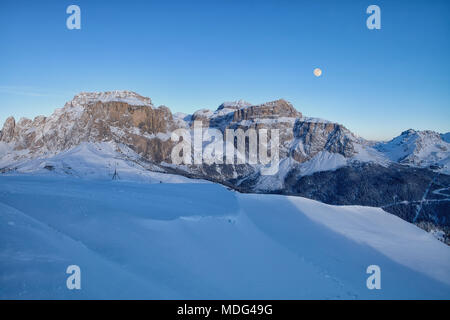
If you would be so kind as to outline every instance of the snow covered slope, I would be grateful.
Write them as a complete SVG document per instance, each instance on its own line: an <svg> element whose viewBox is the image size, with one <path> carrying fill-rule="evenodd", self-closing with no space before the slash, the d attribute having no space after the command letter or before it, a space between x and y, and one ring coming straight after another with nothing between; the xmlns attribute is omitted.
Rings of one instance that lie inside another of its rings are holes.
<svg viewBox="0 0 450 320"><path fill-rule="evenodd" d="M448 143L450 143L450 132L448 132L444 134L441 134L441 138Z"/></svg>
<svg viewBox="0 0 450 320"><path fill-rule="evenodd" d="M123 180L151 183L158 183L162 182L171 183L206 183L206 180L196 180L187 178L183 176L165 173L162 169L157 166L150 163L146 162L127 146L110 141L96 143L84 142L77 146L51 156L44 156L31 159L24 158L9 169L15 173L46 175L66 176L67 175L81 178L111 180L115 171L118 175L118 179ZM0 168L4 160L7 163L11 160L6 157L0 160Z"/></svg>
<svg viewBox="0 0 450 320"><path fill-rule="evenodd" d="M100 298L239 299L267 299L322 298L331 299L426 298L450 298L450 248L419 228L377 208L350 206L337 207L298 197L238 194L216 184L153 184L119 181L90 180L56 176L0 175L0 297L4 299L17 298ZM66 267L73 264L81 267L81 291L66 289ZM381 290L368 290L366 286L366 267L377 264L381 269Z"/></svg>

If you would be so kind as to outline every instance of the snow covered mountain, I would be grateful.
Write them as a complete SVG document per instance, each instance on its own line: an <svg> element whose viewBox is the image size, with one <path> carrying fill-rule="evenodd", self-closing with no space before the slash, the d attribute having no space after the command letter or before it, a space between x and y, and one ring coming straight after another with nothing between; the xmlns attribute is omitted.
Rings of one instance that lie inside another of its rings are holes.
<svg viewBox="0 0 450 320"><path fill-rule="evenodd" d="M0 176L0 299L448 299L450 295L450 248L424 231L378 208L354 206L332 206L304 198L276 195L242 194L211 183L154 184L94 179L87 180L59 175L16 175ZM380 266L381 273L381 290L368 290L366 269L372 265ZM68 265L78 265L81 271L81 290L67 290Z"/></svg>
<svg viewBox="0 0 450 320"><path fill-rule="evenodd" d="M211 180L243 192L272 193L299 195L336 205L353 204L380 207L430 231L442 231L450 239L449 193L450 183L450 153L448 136L429 131L408 130L389 142L373 143L356 136L342 125L321 119L305 117L288 102L282 99L257 105L242 100L235 102L225 102L214 111L203 109L191 115L174 114L165 106L155 107L150 99L129 91L113 91L101 93L80 93L49 117L39 116L35 120L7 118L0 135L0 171L4 173L37 172L59 173L80 176L93 176L110 177L116 171L125 178L135 180L162 181L153 172ZM174 145L170 138L171 132L179 128L192 129L195 121L201 121L203 125L223 132L227 129L278 129L280 133L280 159L279 170L274 176L261 175L262 166L249 164L175 165L171 163L171 151Z"/></svg>
<svg viewBox="0 0 450 320"><path fill-rule="evenodd" d="M396 162L414 165L422 167L431 167L440 171L448 173L450 172L450 143L445 140L445 136L432 131L416 131L410 128L409 130L402 132L401 135L385 143L379 143L375 145L375 148L387 156L391 160Z"/></svg>
<svg viewBox="0 0 450 320"><path fill-rule="evenodd" d="M177 128L191 128L194 121L202 121L205 126L222 130L233 128L280 129L280 156L282 160L289 158L292 164L304 164L303 175L347 165L353 161L372 162L383 165L388 165L393 162L430 168L443 173L449 173L449 150L448 135L443 135L430 131L407 130L391 141L374 144L356 136L342 125L321 119L305 117L284 99L257 105L242 100L235 102L224 102L215 112L205 109L200 110L191 115L179 114L173 115L166 106L155 108L150 99L129 91L111 91L113 92L81 93L77 95L61 109L57 109L50 117L39 116L32 120L24 118L17 122L11 117L7 119L0 133L0 140L2 144L1 160L3 169L18 160L50 155L72 148L83 142L100 142L111 141L126 144L141 156L156 163L170 162L169 156L171 148L170 133ZM231 176L235 176L237 168L233 168ZM200 169L191 167L190 170Z"/></svg>

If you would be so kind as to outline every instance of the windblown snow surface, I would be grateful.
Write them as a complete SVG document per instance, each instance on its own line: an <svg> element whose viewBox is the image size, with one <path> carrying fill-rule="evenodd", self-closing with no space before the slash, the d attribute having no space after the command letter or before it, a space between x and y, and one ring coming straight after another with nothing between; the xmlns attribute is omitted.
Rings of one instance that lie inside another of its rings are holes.
<svg viewBox="0 0 450 320"><path fill-rule="evenodd" d="M332 206L298 197L240 194L213 183L151 183L81 179L64 175L0 175L0 298L5 299L246 299L368 299L450 298L450 248L419 228L377 208L353 206ZM81 290L68 290L66 286L66 267L77 264L81 269ZM369 290L366 286L368 265L378 265L381 269L381 290Z"/></svg>

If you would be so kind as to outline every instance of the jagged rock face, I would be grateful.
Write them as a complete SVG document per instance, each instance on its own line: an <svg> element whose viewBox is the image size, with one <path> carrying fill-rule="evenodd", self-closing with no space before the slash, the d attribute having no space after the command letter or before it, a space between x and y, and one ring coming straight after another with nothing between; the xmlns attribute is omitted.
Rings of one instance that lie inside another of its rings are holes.
<svg viewBox="0 0 450 320"><path fill-rule="evenodd" d="M197 111L192 115L191 121L192 119L192 122L197 121L201 121L203 127L209 127L210 125L210 118L212 114L213 114L211 110L206 109L202 109Z"/></svg>
<svg viewBox="0 0 450 320"><path fill-rule="evenodd" d="M285 158L291 156L297 161L302 162L309 160L318 152L322 150L326 150L333 153L338 153L348 157L353 156L353 147L352 143L355 139L351 133L341 125L329 122L323 124L323 121L311 119L303 120L302 115L287 101L282 99L258 105L253 105L242 100L235 102L229 102L221 104L215 112L205 109L200 110L194 113L189 124L189 128L193 128L194 121L201 121L204 128L207 127L219 129L224 133L226 129L241 129L245 131L249 129L253 129L257 130L264 129L275 129L279 130L280 151L280 157Z"/></svg>
<svg viewBox="0 0 450 320"><path fill-rule="evenodd" d="M86 107L85 111L80 118L79 122L81 126L89 128L85 133L85 140L90 141L114 141L128 145L140 155L150 160L158 162L170 160L170 153L173 143L165 136L159 139L158 134L166 134L175 129L171 112L168 108L163 106L156 108L141 106L133 106L123 102L97 102Z"/></svg>
<svg viewBox="0 0 450 320"><path fill-rule="evenodd" d="M6 142L7 143L11 142L14 138L15 134L15 121L14 117L8 117L5 122L2 130L1 133L0 141Z"/></svg>
<svg viewBox="0 0 450 320"><path fill-rule="evenodd" d="M150 107L134 106L129 105L123 102L109 102L105 103L97 102L94 104L87 106L83 114L80 119L80 123L85 123L92 122L92 127L99 123L102 123L104 127L133 128L139 128L143 133L154 134L161 132L166 132L172 129L172 115L170 111L167 107L151 108Z"/></svg>
<svg viewBox="0 0 450 320"><path fill-rule="evenodd" d="M230 102L225 102L220 105L217 110L219 111L224 109L237 110L238 110L245 107L252 106L253 104L244 100L241 99L241 100Z"/></svg>
<svg viewBox="0 0 450 320"><path fill-rule="evenodd" d="M300 112L296 111L294 107L288 102L282 99L279 100L260 105L245 107L239 109L234 112L233 121L237 122L243 120L266 119L268 118L271 119L283 117L296 118L302 116Z"/></svg>
<svg viewBox="0 0 450 320"><path fill-rule="evenodd" d="M134 92L125 90L121 91L117 90L116 91L100 92L82 92L75 96L73 100L67 104L74 106L83 106L93 104L97 102L124 102L130 105L141 106L154 107L152 102L150 98L142 96Z"/></svg>
<svg viewBox="0 0 450 320"><path fill-rule="evenodd" d="M350 157L355 153L353 143L356 138L343 126L339 124L326 122L317 122L303 121L300 119L296 121L293 131L295 138L299 139L300 143L292 150L291 155L294 159L300 163L308 160L315 156L319 152L325 150L334 153L342 154L345 157Z"/></svg>
<svg viewBox="0 0 450 320"><path fill-rule="evenodd" d="M131 105L124 95L119 96L126 102L118 101L112 101L108 95L99 95L105 102L95 100L93 94L80 94L62 108L58 110L49 118L37 117L32 121L28 119L23 119L16 125L13 118L8 119L4 127L1 141L9 143L14 141L16 150L28 149L37 155L62 151L84 142L114 141L128 145L147 158L156 161L169 160L170 152L173 144L164 134L176 129L170 110L164 106L153 108L148 98L144 98L141 105ZM130 100L137 104L139 100Z"/></svg>

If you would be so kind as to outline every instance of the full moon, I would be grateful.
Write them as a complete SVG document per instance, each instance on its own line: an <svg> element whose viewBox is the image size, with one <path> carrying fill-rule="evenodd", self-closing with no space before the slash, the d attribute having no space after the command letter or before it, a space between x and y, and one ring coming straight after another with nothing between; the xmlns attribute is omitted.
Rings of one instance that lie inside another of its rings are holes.
<svg viewBox="0 0 450 320"><path fill-rule="evenodd" d="M320 77L322 73L322 70L319 68L315 68L313 72L316 77Z"/></svg>

